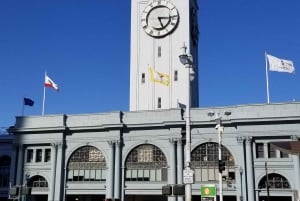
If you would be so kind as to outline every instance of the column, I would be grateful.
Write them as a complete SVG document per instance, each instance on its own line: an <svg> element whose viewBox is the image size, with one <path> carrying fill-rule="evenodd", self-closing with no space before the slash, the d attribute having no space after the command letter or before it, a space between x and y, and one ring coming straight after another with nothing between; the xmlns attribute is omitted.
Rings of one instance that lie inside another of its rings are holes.
<svg viewBox="0 0 300 201"><path fill-rule="evenodd" d="M52 146L51 151L51 178L50 182L51 182L49 187L50 187L49 191L48 198L49 201L53 201L54 200L55 192L55 183L56 171L57 149L57 145L56 143L52 143L51 146Z"/></svg>
<svg viewBox="0 0 300 201"><path fill-rule="evenodd" d="M295 188L294 188L297 192L297 201L300 201L300 160L299 158L300 156L295 154L293 155L292 156L294 165L295 177L294 176L295 180ZM297 141L298 139L298 137L296 136L292 136L291 139Z"/></svg>
<svg viewBox="0 0 300 201"><path fill-rule="evenodd" d="M125 187L124 189L125 185L125 177L126 173L125 166L122 166L121 169L122 173L121 188L121 201L124 201L125 199Z"/></svg>
<svg viewBox="0 0 300 201"><path fill-rule="evenodd" d="M177 142L177 151L176 149L177 153L177 184L183 184L183 154L182 139L178 139ZM183 196L178 196L178 201L183 201Z"/></svg>
<svg viewBox="0 0 300 201"><path fill-rule="evenodd" d="M253 172L253 167L252 162L253 164L252 151L252 138L250 137L249 136L246 140L246 166L247 182L248 200L249 201L255 201L254 193L255 191L254 183Z"/></svg>
<svg viewBox="0 0 300 201"><path fill-rule="evenodd" d="M63 151L62 152L63 146L63 145L60 141L58 144L57 142L57 152L56 163L55 180L55 186L54 201L61 201L62 199L62 189L64 189L64 184L63 180L64 176L63 177L64 173L61 171L63 170L62 166L63 162L62 164L63 155L62 157Z"/></svg>
<svg viewBox="0 0 300 201"><path fill-rule="evenodd" d="M237 201L241 201L246 200L246 194L245 173L246 171L244 166L245 164L244 155L242 154L238 157L238 167L237 165L235 171L236 179L236 183L237 187L236 192L236 199ZM240 153L242 153L244 152L244 146L243 148L244 142L244 137L239 136L236 138Z"/></svg>
<svg viewBox="0 0 300 201"><path fill-rule="evenodd" d="M292 155L293 159L294 167L295 175L294 179L295 177L295 189L297 190L297 194L298 196L297 201L299 201L300 199L300 178L299 174L300 176L299 170L300 172L300 162L299 158L300 156L298 155Z"/></svg>
<svg viewBox="0 0 300 201"><path fill-rule="evenodd" d="M23 168L24 162L24 148L22 144L21 143L18 147L18 153L17 168L16 175L17 173L16 180L16 184L18 185L22 185L22 180L23 172L24 166Z"/></svg>
<svg viewBox="0 0 300 201"><path fill-rule="evenodd" d="M175 161L176 156L175 141L174 139L169 139L169 157L170 155L169 168L170 166L168 177L168 183L173 185L176 184L176 159ZM174 196L168 196L168 201L176 201L176 197Z"/></svg>
<svg viewBox="0 0 300 201"><path fill-rule="evenodd" d="M16 173L16 167L18 167L16 163L17 157L17 150L18 146L16 144L12 144L11 162L10 168L9 181L12 186L16 184L16 179L15 181L16 175L15 175Z"/></svg>
<svg viewBox="0 0 300 201"><path fill-rule="evenodd" d="M114 171L114 142L112 141L110 141L108 142L109 146L109 156L108 160L109 162L108 173L106 181L106 199L112 199L113 197L114 185L113 187Z"/></svg>
<svg viewBox="0 0 300 201"><path fill-rule="evenodd" d="M120 200L121 196L120 196L121 178L121 147L122 145L120 141L116 141L115 148L116 149L115 152L116 152L115 155L115 173L114 191L114 199L116 200Z"/></svg>

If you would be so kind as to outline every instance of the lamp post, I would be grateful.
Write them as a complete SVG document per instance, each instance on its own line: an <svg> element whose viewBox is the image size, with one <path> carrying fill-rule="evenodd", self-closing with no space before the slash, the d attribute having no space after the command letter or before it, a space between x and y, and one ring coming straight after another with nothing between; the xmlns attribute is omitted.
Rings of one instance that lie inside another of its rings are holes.
<svg viewBox="0 0 300 201"><path fill-rule="evenodd" d="M222 134L224 130L224 128L221 124L221 116L220 118L218 114L217 113L216 120L216 128L218 132L218 152L219 166L222 162L222 151L221 147L222 143ZM222 176L222 172L219 167L219 189L220 195L219 193L220 199L218 200L223 201L223 191Z"/></svg>
<svg viewBox="0 0 300 201"><path fill-rule="evenodd" d="M243 201L243 187L242 183L243 179L242 181L243 172L243 168L241 165L239 169L240 175L240 186L241 190L240 201Z"/></svg>
<svg viewBox="0 0 300 201"><path fill-rule="evenodd" d="M224 132L224 128L222 125L222 119L219 113L212 112L208 112L208 116L213 117L211 116L215 116L215 120L216 124L215 128L217 129L218 135L218 157L219 175L219 197L220 197L219 201L223 201L223 188L222 173L225 169L225 163L222 159L222 133ZM232 112L226 111L225 110L224 115L228 116L232 114L230 113Z"/></svg>
<svg viewBox="0 0 300 201"><path fill-rule="evenodd" d="M186 136L185 157L185 162L184 177L188 177L187 176L191 177L191 180L187 181L187 179L184 179L185 187L185 201L191 201L192 199L192 190L193 176L193 172L191 169L191 139L190 118L190 103L191 99L190 88L190 83L193 78L191 75L193 75L192 66L193 68L193 60L192 56L187 54L186 52L187 46L186 48L185 43L182 48L182 53L179 57L181 63L186 67L188 76L187 77L187 90L188 96L187 94L186 109L186 118L185 116L186 124Z"/></svg>

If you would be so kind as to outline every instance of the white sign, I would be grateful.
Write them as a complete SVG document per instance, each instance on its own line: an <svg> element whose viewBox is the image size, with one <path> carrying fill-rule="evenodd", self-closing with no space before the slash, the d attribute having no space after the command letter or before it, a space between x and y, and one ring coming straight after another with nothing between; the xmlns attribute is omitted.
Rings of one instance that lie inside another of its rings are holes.
<svg viewBox="0 0 300 201"><path fill-rule="evenodd" d="M183 180L184 184L193 184L194 182L194 171L190 169L186 169L183 171L184 181Z"/></svg>

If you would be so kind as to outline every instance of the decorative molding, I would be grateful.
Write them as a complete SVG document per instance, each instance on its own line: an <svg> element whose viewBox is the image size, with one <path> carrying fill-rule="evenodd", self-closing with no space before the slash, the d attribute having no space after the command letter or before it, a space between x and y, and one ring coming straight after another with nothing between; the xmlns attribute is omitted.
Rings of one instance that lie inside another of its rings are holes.
<svg viewBox="0 0 300 201"><path fill-rule="evenodd" d="M110 145L108 146L114 146L115 142L116 141L108 141L106 142Z"/></svg>
<svg viewBox="0 0 300 201"><path fill-rule="evenodd" d="M247 144L251 144L253 140L253 138L251 137L245 137L246 142Z"/></svg>
<svg viewBox="0 0 300 201"><path fill-rule="evenodd" d="M169 138L169 142L172 143L174 143L178 140L175 138Z"/></svg>
<svg viewBox="0 0 300 201"><path fill-rule="evenodd" d="M182 144L183 142L182 138L177 138L177 144Z"/></svg>
<svg viewBox="0 0 300 201"><path fill-rule="evenodd" d="M54 148L61 148L62 146L62 142L54 142L50 144L52 145L51 146Z"/></svg>
<svg viewBox="0 0 300 201"><path fill-rule="evenodd" d="M244 142L245 138L246 137L238 136L237 135L236 139L239 144L242 144Z"/></svg>

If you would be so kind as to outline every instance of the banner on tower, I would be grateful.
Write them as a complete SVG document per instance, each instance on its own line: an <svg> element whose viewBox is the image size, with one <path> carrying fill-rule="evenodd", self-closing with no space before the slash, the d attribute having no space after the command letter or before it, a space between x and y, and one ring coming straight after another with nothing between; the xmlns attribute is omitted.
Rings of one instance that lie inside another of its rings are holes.
<svg viewBox="0 0 300 201"><path fill-rule="evenodd" d="M159 83L166 86L169 86L170 82L170 76L167 74L156 71L152 68L149 68L150 78L151 81L154 82Z"/></svg>

